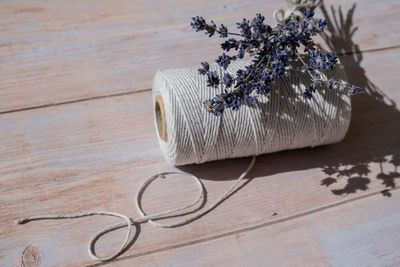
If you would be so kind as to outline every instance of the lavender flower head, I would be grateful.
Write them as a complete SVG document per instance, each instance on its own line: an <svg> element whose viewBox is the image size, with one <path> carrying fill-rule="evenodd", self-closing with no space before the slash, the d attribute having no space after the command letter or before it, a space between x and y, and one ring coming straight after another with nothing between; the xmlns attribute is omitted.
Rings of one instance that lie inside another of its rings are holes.
<svg viewBox="0 0 400 267"><path fill-rule="evenodd" d="M303 65L300 71L307 72L310 76L310 84L304 92L304 99L312 99L313 93L324 86L329 90L338 90L343 93L360 94L363 89L336 78L327 79L324 75L318 74L324 70L333 70L335 65L338 61L334 52L327 52L317 47L312 38L323 31L327 23L325 19L312 20L314 15L312 9L304 13L304 18L293 16L288 21L280 23L274 28L264 23L265 17L258 13L252 20L243 19L236 24L239 33L230 32L222 23L219 27L212 21L208 24L202 16L192 17L191 27L197 31L203 31L210 37L217 33L220 38L228 38L220 45L224 53L215 60L217 64L226 70L233 60L242 59L247 53L252 59L252 63L244 69L237 72L235 77L226 73L220 78L216 71L211 71L207 62L202 62L198 73L206 76L207 86L217 88L222 84L224 88L224 93L217 95L211 99L205 100L203 104L207 111L217 116L222 114L226 108L237 110L247 100L251 103L257 104L257 98L253 95L268 95L272 85L280 76L284 75L291 60L300 60ZM304 52L309 60L305 62L298 52L300 46L304 46Z"/></svg>

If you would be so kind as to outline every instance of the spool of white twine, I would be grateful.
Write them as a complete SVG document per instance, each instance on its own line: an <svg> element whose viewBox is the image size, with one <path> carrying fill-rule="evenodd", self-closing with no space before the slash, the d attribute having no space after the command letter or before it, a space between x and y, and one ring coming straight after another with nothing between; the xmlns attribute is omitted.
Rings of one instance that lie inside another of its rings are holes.
<svg viewBox="0 0 400 267"><path fill-rule="evenodd" d="M259 103L242 105L239 111L226 110L221 116L216 116L209 113L204 109L202 102L222 92L222 86L216 90L206 86L206 78L198 73L198 67L165 70L157 72L153 84L153 91L155 122L162 153L168 162L174 165L181 165L230 158L270 153L278 151L336 143L343 139L349 127L351 111L351 104L349 96L336 90L328 90L322 87L318 89L311 100L304 99L303 93L310 81L310 76L300 71L301 63L294 61L290 65L284 76L277 78L276 82L272 87L270 95L259 97ZM339 79L347 80L342 65L337 64L334 71L322 72L329 78L333 76ZM233 62L226 71L232 74L250 64L249 61ZM217 71L221 78L224 70L216 64L211 64L210 68Z"/></svg>

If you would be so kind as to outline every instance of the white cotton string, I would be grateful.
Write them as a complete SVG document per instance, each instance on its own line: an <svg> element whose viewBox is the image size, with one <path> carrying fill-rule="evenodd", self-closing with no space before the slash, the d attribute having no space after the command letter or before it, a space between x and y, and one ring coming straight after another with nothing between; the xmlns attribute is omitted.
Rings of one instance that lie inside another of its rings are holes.
<svg viewBox="0 0 400 267"><path fill-rule="evenodd" d="M313 10L314 9L321 3L321 0L288 0L288 7L289 7L286 11L282 9L274 10L273 15L274 19L279 23L283 22L289 19L292 15L302 18L304 17L304 12L308 10L309 9Z"/></svg>
<svg viewBox="0 0 400 267"><path fill-rule="evenodd" d="M89 212L82 212L73 214L45 215L39 215L26 217L16 220L16 224L23 224L28 222L37 220L56 219L70 219L98 215L105 215L110 216L119 217L125 220L127 222L124 224L116 224L108 227L97 233L90 239L88 247L88 252L91 257L96 260L101 261L106 261L111 260L117 257L126 247L129 241L132 226L135 221L133 221L128 217L122 214L114 212L102 211L91 211ZM122 227L123 226L128 226L127 234L123 242L118 250L111 255L107 257L99 257L95 254L94 247L95 242L99 239L99 237L106 233Z"/></svg>
<svg viewBox="0 0 400 267"><path fill-rule="evenodd" d="M300 72L302 65L300 61L293 61L288 66L284 76L278 77L272 87L269 96L258 96L258 104L252 104L247 102L240 107L239 111L225 110L221 116L215 116L207 112L201 103L224 91L222 85L218 89L208 87L204 76L198 73L199 66L188 68L163 70L156 73L153 84L154 110L157 106L157 99L162 98L165 112L167 139L162 138L158 125L160 117L155 114L155 125L159 132L158 138L163 155L171 165L182 165L231 158L251 156L280 151L336 143L344 138L350 123L351 105L349 96L336 90L328 90L322 86L313 94L313 100L308 100L303 97L304 92L311 82L311 78L307 72ZM232 62L226 72L216 64L211 64L210 69L219 73L221 78L225 72L234 76L238 70L243 69L251 63L250 61ZM342 64L338 63L333 71L325 71L320 74L327 78L335 77L343 80L347 80Z"/></svg>
<svg viewBox="0 0 400 267"><path fill-rule="evenodd" d="M111 225L98 232L89 240L88 247L88 254L94 259L100 261L109 261L114 259L120 255L127 247L131 234L133 225L144 222L148 222L158 227L165 228L170 228L184 225L193 221L201 217L213 209L220 204L235 190L242 179L245 178L255 164L256 156L253 156L249 165L245 171L241 174L228 190L222 195L210 206L206 209L190 217L168 224L161 224L152 220L156 219L160 219L160 217L180 211L186 210L198 204L204 198L204 186L198 177L187 173L174 171L170 172L163 172L152 175L145 180L138 189L135 200L136 207L141 217L133 220L127 216L119 213L106 211L94 211L71 214L53 215L40 215L21 218L15 221L18 224L23 224L34 220L57 219L70 219L98 215L104 215L118 217L124 219L126 223L120 223ZM195 201L187 205L153 214L151 215L146 215L141 205L141 199L144 192L151 182L160 177L164 177L171 174L178 174L189 175L196 183L199 189L199 194ZM106 257L101 257L97 256L94 249L96 241L104 234L115 230L127 226L128 228L124 241L118 249L112 254Z"/></svg>

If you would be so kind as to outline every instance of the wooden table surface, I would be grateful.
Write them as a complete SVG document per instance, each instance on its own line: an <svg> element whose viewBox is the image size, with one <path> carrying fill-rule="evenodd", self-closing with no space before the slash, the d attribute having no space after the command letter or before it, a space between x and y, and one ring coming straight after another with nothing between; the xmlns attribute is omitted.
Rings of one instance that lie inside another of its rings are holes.
<svg viewBox="0 0 400 267"><path fill-rule="evenodd" d="M273 24L272 13L276 8L286 8L286 2L277 0L167 1L144 0L128 1L93 0L55 1L2 0L0 7L0 266L58 266L81 266L97 264L86 252L87 242L94 233L118 219L98 216L73 220L37 221L22 225L13 224L15 219L33 214L70 213L91 210L107 210L124 213L134 218L139 216L134 206L135 191L146 177L154 172L175 169L167 164L161 154L154 129L151 93L152 79L158 69L193 66L203 60L211 60L219 54L218 38L207 38L189 27L191 16L201 15L229 26L242 17L251 17L259 12L267 16L267 22ZM325 10L318 9L317 16L328 16L331 26L326 29L327 34L318 40L325 48L334 50L340 54L350 82L366 88L366 94L352 98L353 110L350 129L345 139L340 144L259 156L255 166L240 189L216 209L200 219L186 226L170 229L160 229L147 223L141 224L130 248L115 261L97 265L137 266L400 266L400 129L400 0L325 1ZM211 205L233 182L249 163L250 157L188 166L179 169L199 175L208 191L205 206ZM173 178L154 182L144 196L144 208L150 213L170 208L191 200L198 190L189 179ZM126 228L106 235L95 246L100 256L109 254L122 243Z"/></svg>

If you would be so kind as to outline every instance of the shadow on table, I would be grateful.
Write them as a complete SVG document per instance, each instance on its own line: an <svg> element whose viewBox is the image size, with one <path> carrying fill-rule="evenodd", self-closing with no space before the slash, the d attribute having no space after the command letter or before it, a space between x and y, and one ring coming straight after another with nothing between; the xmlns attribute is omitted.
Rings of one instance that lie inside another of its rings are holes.
<svg viewBox="0 0 400 267"><path fill-rule="evenodd" d="M359 50L359 46L352 39L358 28L353 25L353 17L356 5L351 8L344 17L342 7L336 8L330 6L331 16L324 4L320 9L328 21L328 25L322 37L330 49L338 54L347 74L349 82L365 89L365 94L352 97L352 112L350 128L344 140L338 144L280 152L257 157L256 164L249 174L248 179L257 177L273 175L278 173L315 168L320 168L328 176L320 181L321 185L328 187L338 182L339 179L347 179L347 183L343 188L330 190L336 195L344 195L354 193L360 190L367 190L372 179L379 179L385 188L381 193L385 196L391 196L389 189L396 188L396 179L400 178L398 167L400 163L400 130L399 125L400 113L394 101L392 100L366 76L366 72L361 65L363 58L363 53ZM194 174L203 179L216 180L228 180L235 179L245 170L251 159L247 158L239 158L205 163L198 165L191 165L178 167L182 170ZM376 177L372 177L371 163L379 163L380 171Z"/></svg>
<svg viewBox="0 0 400 267"><path fill-rule="evenodd" d="M388 190L396 187L395 179L400 178L400 174L397 169L400 164L400 133L398 123L400 119L400 114L395 102L391 99L367 77L365 71L361 65L363 55L359 48L358 44L354 43L353 37L358 28L353 25L353 17L356 7L355 3L345 17L340 6L336 10L330 6L331 16L324 4L321 8L322 12L329 22L327 28L322 37L330 49L337 52L341 57L349 82L365 88L366 94L351 99L353 108L349 132L341 147L352 143L358 146L353 150L350 145L346 152L352 155L351 159L343 159L323 166L323 171L329 176L321 181L322 185L328 186L340 179L347 178L347 184L343 189L331 190L334 194L338 195L354 193L358 190L367 190L371 179L379 179L386 189L382 192L386 197L391 195ZM378 163L380 168L378 175L370 178L370 166L373 162Z"/></svg>

